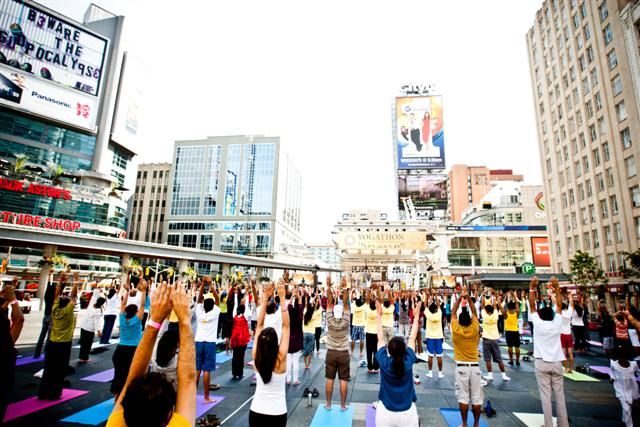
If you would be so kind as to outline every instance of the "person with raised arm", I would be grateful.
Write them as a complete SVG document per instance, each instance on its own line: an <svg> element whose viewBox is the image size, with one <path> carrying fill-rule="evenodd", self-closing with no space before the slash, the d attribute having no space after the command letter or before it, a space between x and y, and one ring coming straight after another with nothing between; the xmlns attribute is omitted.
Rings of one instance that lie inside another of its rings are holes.
<svg viewBox="0 0 640 427"><path fill-rule="evenodd" d="M330 410L335 378L337 373L340 383L341 410L347 410L346 402L350 372L349 340L350 332L350 313L348 293L348 285L346 277L342 277L340 289L342 295L343 305L334 303L330 277L328 274L327 279L327 294L328 294L326 323L327 323L327 335L326 346L327 350L325 375L326 381L326 400L325 409Z"/></svg>
<svg viewBox="0 0 640 427"><path fill-rule="evenodd" d="M78 273L74 271L72 288L69 296L63 295L63 291L67 281L67 275L64 271L60 276L59 284L56 289L52 309L52 324L49 339L45 347L45 357L44 370L38 392L38 399L45 400L57 400L61 398L63 386L69 363L75 322L74 308L77 300L77 290L80 282Z"/></svg>
<svg viewBox="0 0 640 427"><path fill-rule="evenodd" d="M0 292L0 421L3 420L7 409L10 393L14 383L15 368L17 355L15 344L22 331L24 320L24 316L17 300L14 290L18 282L17 275L13 280L11 285L6 285Z"/></svg>
<svg viewBox="0 0 640 427"><path fill-rule="evenodd" d="M379 402L376 406L376 425L382 427L419 427L419 419L415 402L417 398L413 381L413 366L416 361L415 344L419 328L421 301L414 308L414 318L407 344L403 337L394 337L387 343L385 339L382 320L383 310L381 306L377 306L377 323L378 348L375 356L379 363L381 372L380 380Z"/></svg>
<svg viewBox="0 0 640 427"><path fill-rule="evenodd" d="M260 300L261 308L258 313L258 321L255 335L256 339L252 351L256 376L256 388L249 412L249 427L279 427L286 426L287 420L287 409L285 391L286 363L289 344L290 322L288 308L285 304L280 311L282 315L281 338L279 343L278 335L273 327L265 327L265 320L268 302L274 294L274 284L266 286ZM285 281L280 281L276 288L281 301L285 300Z"/></svg>
<svg viewBox="0 0 640 427"><path fill-rule="evenodd" d="M564 365L567 373L572 373L574 360L573 351L574 344L571 327L571 321L574 311L573 295L569 291L568 296L568 303L562 300L562 296L560 294L555 297L558 298L558 302L562 307L561 318L562 316L561 339L561 344L565 357Z"/></svg>
<svg viewBox="0 0 640 427"><path fill-rule="evenodd" d="M377 317L375 289L375 285L374 285L366 291L366 295L365 302L366 306L365 311L365 319L366 321L364 330L365 332L366 348L367 364L368 374L379 373L379 364L375 356L377 349Z"/></svg>
<svg viewBox="0 0 640 427"><path fill-rule="evenodd" d="M514 365L513 355L515 349L515 364L520 367L520 337L518 319L518 314L520 311L520 302L515 294L511 290L507 295L507 299L502 305L500 298L498 302L498 306L502 311L505 324L505 336L508 349L509 361L510 366Z"/></svg>
<svg viewBox="0 0 640 427"><path fill-rule="evenodd" d="M194 337L190 325L191 312L189 299L182 283L172 286L162 283L153 294L150 301L150 319L146 323L144 332L134 355L126 381L107 422L107 427L143 426L154 427L185 427L194 425L196 413L196 385ZM164 320L168 317L172 310L178 320L180 348L177 365L177 388L164 374L154 372L148 373L149 364L158 333Z"/></svg>
<svg viewBox="0 0 640 427"><path fill-rule="evenodd" d="M483 342L482 347L484 360L486 365L487 373L483 378L488 381L493 381L492 360L497 363L501 372L503 382L511 379L506 375L505 368L498 343L500 336L498 325L499 318L498 307L495 292L491 289L489 298L483 298L484 307L482 311L482 320L483 330L482 334Z"/></svg>
<svg viewBox="0 0 640 427"><path fill-rule="evenodd" d="M561 344L560 337L562 326L562 304L556 299L560 297L560 290L558 282L555 277L550 278L551 289L549 289L551 305L546 304L538 310L536 298L538 278L534 276L530 283L529 301L530 311L529 319L533 324L535 369L535 373L544 416L544 427L554 427L552 413L551 394L555 395L556 403L557 427L568 427L568 417L565 402L563 378L563 367L562 363L565 359ZM555 305L555 315L553 309Z"/></svg>
<svg viewBox="0 0 640 427"><path fill-rule="evenodd" d="M199 288L195 312L197 320L197 327L195 337L196 359L196 369L197 373L196 388L199 384L200 375L204 372L203 384L204 388L204 401L207 403L214 402L209 396L209 390L217 390L221 387L217 384L211 384L211 372L216 370L217 337L218 323L220 319L219 297L209 277L205 277L202 281ZM213 296L204 297L204 289L205 285L209 285L209 290Z"/></svg>
<svg viewBox="0 0 640 427"><path fill-rule="evenodd" d="M129 278L122 300L119 317L120 333L119 343L114 352L112 359L114 367L114 378L112 381L110 389L117 399L125 384L137 346L139 345L142 335L141 322L144 315L144 303L146 295L147 283L142 277L137 287L137 293L140 297L138 305L129 303L130 288L131 283Z"/></svg>
<svg viewBox="0 0 640 427"><path fill-rule="evenodd" d="M467 289L463 286L460 297L456 299L452 311L452 320L451 324L454 355L454 360L456 365L455 376L456 395L459 405L462 422L461 427L468 427L467 419L470 405L474 416L474 427L479 427L481 411L484 396L482 386L481 372L479 365L478 344L480 337L480 327L475 305L467 293ZM462 303L462 309L458 315L458 309Z"/></svg>
<svg viewBox="0 0 640 427"><path fill-rule="evenodd" d="M288 304L290 323L289 345L287 357L287 374L286 383L296 386L301 384L299 380L299 362L303 347L303 312L302 297L295 285L292 290L287 290L286 295L286 301L283 301L284 304Z"/></svg>
<svg viewBox="0 0 640 427"><path fill-rule="evenodd" d="M426 319L426 342L428 358L428 368L427 377L432 379L433 375L432 369L433 367L433 358L437 357L438 373L438 378L444 378L443 369L443 362L442 358L443 354L443 348L444 336L442 324L442 313L438 303L436 294L434 293L428 297L428 311L424 312Z"/></svg>
<svg viewBox="0 0 640 427"><path fill-rule="evenodd" d="M366 310L364 298L359 292L352 290L352 310L353 314L351 334L351 351L352 357L355 356L355 343L359 342L360 355L358 360L363 361L364 359L363 353L365 341L365 326L366 322L365 311Z"/></svg>

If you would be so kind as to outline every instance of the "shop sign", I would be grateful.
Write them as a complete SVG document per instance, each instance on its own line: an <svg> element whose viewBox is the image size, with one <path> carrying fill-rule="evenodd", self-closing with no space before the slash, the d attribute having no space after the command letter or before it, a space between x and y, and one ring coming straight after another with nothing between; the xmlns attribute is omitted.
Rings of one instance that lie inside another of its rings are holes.
<svg viewBox="0 0 640 427"><path fill-rule="evenodd" d="M340 232L336 238L336 242L340 250L386 250L390 249L397 250L427 250L426 232Z"/></svg>
<svg viewBox="0 0 640 427"><path fill-rule="evenodd" d="M62 219L27 214L8 212L10 211L0 211L0 220L4 223L28 226L53 230L69 231L73 232L78 231L81 227L81 223L77 221Z"/></svg>
<svg viewBox="0 0 640 427"><path fill-rule="evenodd" d="M12 180L4 178L0 178L0 189L31 194L46 197L68 200L72 199L71 193L69 190L58 187L54 187L40 184L32 183L25 181Z"/></svg>

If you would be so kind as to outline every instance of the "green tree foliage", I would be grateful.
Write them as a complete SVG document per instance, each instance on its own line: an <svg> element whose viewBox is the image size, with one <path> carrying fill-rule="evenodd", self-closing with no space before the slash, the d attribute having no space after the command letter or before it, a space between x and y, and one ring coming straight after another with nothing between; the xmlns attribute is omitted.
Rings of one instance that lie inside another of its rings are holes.
<svg viewBox="0 0 640 427"><path fill-rule="evenodd" d="M583 286L600 284L604 284L608 281L603 271L598 265L594 257L587 252L578 250L570 260L571 279L574 284Z"/></svg>

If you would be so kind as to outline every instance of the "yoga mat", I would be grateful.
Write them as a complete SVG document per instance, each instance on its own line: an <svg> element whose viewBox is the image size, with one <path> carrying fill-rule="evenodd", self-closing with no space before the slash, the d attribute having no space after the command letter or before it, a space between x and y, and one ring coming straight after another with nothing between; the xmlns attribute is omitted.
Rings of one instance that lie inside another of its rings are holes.
<svg viewBox="0 0 640 427"><path fill-rule="evenodd" d="M599 380L594 378L575 371L574 371L570 374L566 373L565 371L564 376L564 377L568 378L574 381L583 382L599 382Z"/></svg>
<svg viewBox="0 0 640 427"><path fill-rule="evenodd" d="M515 412L512 414L528 427L539 427L544 425L544 415L535 413L517 413ZM557 418L553 416L553 425L555 426L557 422Z"/></svg>
<svg viewBox="0 0 640 427"><path fill-rule="evenodd" d="M44 355L42 355L38 358L35 358L32 356L23 357L16 360L16 366L21 366L32 363L39 362L44 362Z"/></svg>
<svg viewBox="0 0 640 427"><path fill-rule="evenodd" d="M201 417L206 413L213 407L219 403L226 398L223 396L210 394L210 398L217 400L211 403L204 403L204 394L198 394L196 397L196 417Z"/></svg>
<svg viewBox="0 0 640 427"><path fill-rule="evenodd" d="M591 345L594 346L599 347L603 347L603 344L599 342L595 341L588 340L587 342Z"/></svg>
<svg viewBox="0 0 640 427"><path fill-rule="evenodd" d="M310 427L325 427L348 426L352 426L353 414L353 407L348 407L346 411L341 411L339 403L333 405L331 410L327 410L322 402L318 407L310 425Z"/></svg>
<svg viewBox="0 0 640 427"><path fill-rule="evenodd" d="M445 408L440 408L440 412L445 421L449 427L457 427L461 425L462 421L461 415L459 409ZM467 424L472 426L474 418L473 414L470 407L468 414ZM490 427L482 415L479 423L481 427Z"/></svg>
<svg viewBox="0 0 640 427"><path fill-rule="evenodd" d="M376 421L375 423L376 415L376 408L375 408L371 405L367 405L366 412L365 423L365 427L376 427Z"/></svg>
<svg viewBox="0 0 640 427"><path fill-rule="evenodd" d="M24 400L9 404L3 421L7 422L12 420L59 404L66 401L83 395L89 393L88 391L71 389L63 389L61 399L55 401L39 400L35 396Z"/></svg>
<svg viewBox="0 0 640 427"><path fill-rule="evenodd" d="M225 363L228 361L232 359L232 354L226 354L225 352L221 352L216 355L216 364L220 365L221 364Z"/></svg>
<svg viewBox="0 0 640 427"><path fill-rule="evenodd" d="M254 362L255 361L251 360L247 362L246 365L254 367L252 366L254 366Z"/></svg>
<svg viewBox="0 0 640 427"><path fill-rule="evenodd" d="M453 350L453 347L448 344L449 343L443 342L443 350Z"/></svg>
<svg viewBox="0 0 640 427"><path fill-rule="evenodd" d="M113 409L114 405L114 398L110 399L90 407L74 414L61 420L61 422L76 423L90 425L97 425L106 422Z"/></svg>
<svg viewBox="0 0 640 427"><path fill-rule="evenodd" d="M81 380L88 381L99 382L104 383L112 381L114 377L114 368L112 368L101 372L81 378Z"/></svg>
<svg viewBox="0 0 640 427"><path fill-rule="evenodd" d="M104 347L117 343L117 341L111 342L111 340L109 344L105 344L97 343L92 344L91 350L93 350L97 348L101 348ZM75 346L71 347L75 349L80 348L80 345L74 345Z"/></svg>
<svg viewBox="0 0 640 427"><path fill-rule="evenodd" d="M594 371L605 375L609 375L610 371L610 368L606 366L590 366L590 369Z"/></svg>

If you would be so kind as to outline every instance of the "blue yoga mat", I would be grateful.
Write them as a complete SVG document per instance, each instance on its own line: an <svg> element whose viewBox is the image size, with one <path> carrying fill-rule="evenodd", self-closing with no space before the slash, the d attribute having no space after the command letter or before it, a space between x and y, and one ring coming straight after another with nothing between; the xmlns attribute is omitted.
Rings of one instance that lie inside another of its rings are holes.
<svg viewBox="0 0 640 427"><path fill-rule="evenodd" d="M110 399L88 408L74 414L61 420L62 422L75 423L90 425L96 425L101 424L107 420L113 409L114 405L114 398Z"/></svg>
<svg viewBox="0 0 640 427"><path fill-rule="evenodd" d="M232 359L232 354L226 354L225 352L221 352L216 354L216 364L220 365Z"/></svg>
<svg viewBox="0 0 640 427"><path fill-rule="evenodd" d="M334 404L331 410L326 410L323 403L318 407L310 425L310 427L334 427L341 426L347 427L352 425L353 415L353 408L349 407L346 411L341 411L339 404Z"/></svg>
<svg viewBox="0 0 640 427"><path fill-rule="evenodd" d="M443 417L449 426L450 427L457 427L461 425L462 421L459 409L445 408L440 408L440 412ZM467 424L469 425L473 425L474 416L470 408L468 413ZM480 423L480 427L489 427L489 426L484 417L481 416Z"/></svg>

